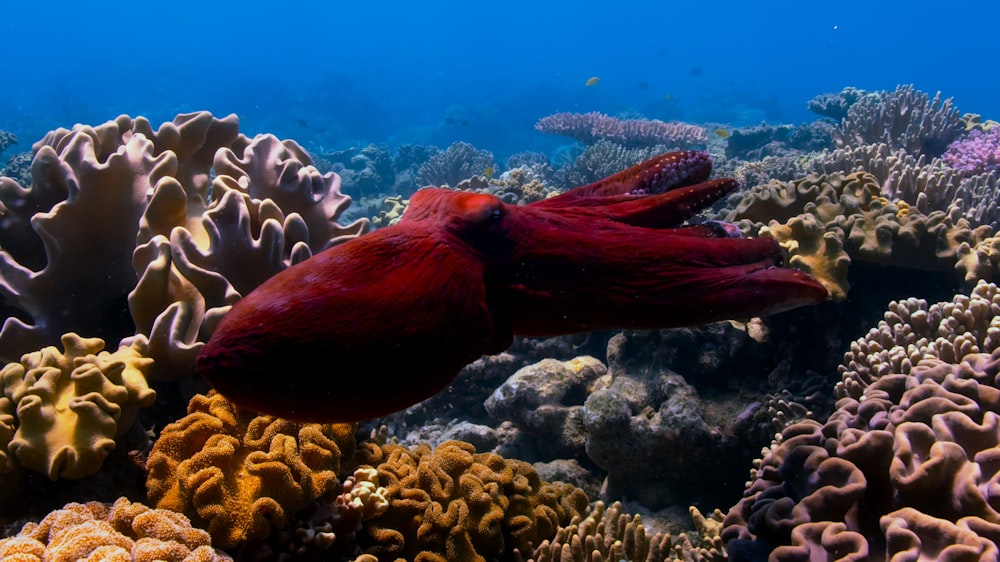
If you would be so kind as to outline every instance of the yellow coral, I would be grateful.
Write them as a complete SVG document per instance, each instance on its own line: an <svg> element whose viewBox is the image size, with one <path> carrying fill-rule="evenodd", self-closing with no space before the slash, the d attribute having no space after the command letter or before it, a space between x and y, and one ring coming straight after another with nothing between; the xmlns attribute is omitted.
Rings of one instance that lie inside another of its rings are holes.
<svg viewBox="0 0 1000 562"><path fill-rule="evenodd" d="M200 526L207 529L216 543L226 548L268 537L272 524L283 528L291 514L309 502L334 489L342 455L351 453L354 442L354 424L311 424L292 422L239 409L217 393L206 396L196 395L190 402L187 416L165 427L149 456L147 486L149 501L158 507L185 513Z"/></svg>
<svg viewBox="0 0 1000 562"><path fill-rule="evenodd" d="M139 408L153 403L156 393L146 385L145 374L153 363L127 347L112 353L102 350L105 342L98 338L84 338L70 332L62 337L63 352L52 346L24 355L19 362L7 364L0 373L3 385L4 400L16 406L17 428L9 443L9 450L23 467L45 474L52 478L80 478L94 474L115 445L114 439L130 427ZM9 429L9 418L0 414L0 430Z"/></svg>
<svg viewBox="0 0 1000 562"><path fill-rule="evenodd" d="M209 533L191 527L190 523L183 515L165 510L151 508L120 497L112 506L93 501L86 504L71 503L49 514L40 523L27 523L16 536L0 540L0 556L4 560L13 560L27 562L75 562L79 560L136 562L175 561L231 562L232 559L212 548Z"/></svg>

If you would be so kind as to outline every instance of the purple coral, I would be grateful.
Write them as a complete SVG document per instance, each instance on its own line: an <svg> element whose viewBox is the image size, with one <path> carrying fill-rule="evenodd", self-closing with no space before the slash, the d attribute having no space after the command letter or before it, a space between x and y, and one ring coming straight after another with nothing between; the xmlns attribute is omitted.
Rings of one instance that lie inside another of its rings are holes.
<svg viewBox="0 0 1000 562"><path fill-rule="evenodd" d="M600 140L608 140L631 148L655 145L665 145L671 148L689 148L693 145L704 145L707 140L706 130L699 126L676 122L667 123L659 120L639 119L620 119L599 112L579 113L558 113L541 118L535 125L536 130L545 133L566 136L587 144L592 144Z"/></svg>
<svg viewBox="0 0 1000 562"><path fill-rule="evenodd" d="M985 132L977 129L973 131L966 136L950 144L941 158L953 168L974 174L984 173L993 170L1000 169L1000 128L995 127Z"/></svg>

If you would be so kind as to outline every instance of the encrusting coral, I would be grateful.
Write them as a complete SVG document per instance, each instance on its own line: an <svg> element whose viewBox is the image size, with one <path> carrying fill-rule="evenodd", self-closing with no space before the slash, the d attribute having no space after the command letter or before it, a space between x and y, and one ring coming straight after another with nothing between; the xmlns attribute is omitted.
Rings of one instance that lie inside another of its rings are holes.
<svg viewBox="0 0 1000 562"><path fill-rule="evenodd" d="M157 507L185 513L198 526L207 530L217 545L227 548L266 539L273 528L284 528L295 511L336 488L342 456L351 455L354 445L354 424L312 424L292 422L239 409L216 392L207 396L197 395L190 401L187 416L165 427L149 455L147 486L149 502Z"/></svg>
<svg viewBox="0 0 1000 562"><path fill-rule="evenodd" d="M465 561L484 562L515 549L526 553L530 546L554 536L557 528L585 510L589 500L582 491L567 484L542 482L531 465L522 461L509 460L492 453L476 453L472 444L449 440L433 450L427 444L410 449L398 444L365 441L357 456L362 463L377 467L380 484L387 489L391 504L383 515L371 519L359 533L358 542L367 555L383 561L403 559L430 562Z"/></svg>
<svg viewBox="0 0 1000 562"><path fill-rule="evenodd" d="M121 348L114 352L103 351L104 342L97 338L83 338L71 333L62 336L63 351L51 346L23 356L20 361L8 363L0 373L3 391L0 407L3 434L16 427L5 447L9 453L8 464L15 461L21 466L47 475L50 479L65 478L81 478L96 473L109 452L115 447L115 438L130 428L139 409L152 404L156 396L146 383L146 375L153 361L130 348Z"/></svg>
<svg viewBox="0 0 1000 562"><path fill-rule="evenodd" d="M211 539L206 532L192 527L186 517L173 511L150 508L140 503L134 503L125 498L120 498L111 506L99 502L71 503L49 514L40 523L27 523L16 536L0 539L0 559L11 562L75 562L79 560L109 562L232 562L232 558L212 547Z"/></svg>
<svg viewBox="0 0 1000 562"><path fill-rule="evenodd" d="M824 424L810 419L787 426L754 471L743 500L728 512L722 532L732 560L790 560L821 559L996 560L1000 538L1000 507L996 501L1000 472L997 460L1000 439L1000 288L981 281L969 295L957 295L952 301L930 305L918 298L891 303L882 323L852 345L841 366L842 380L836 387L837 409Z"/></svg>

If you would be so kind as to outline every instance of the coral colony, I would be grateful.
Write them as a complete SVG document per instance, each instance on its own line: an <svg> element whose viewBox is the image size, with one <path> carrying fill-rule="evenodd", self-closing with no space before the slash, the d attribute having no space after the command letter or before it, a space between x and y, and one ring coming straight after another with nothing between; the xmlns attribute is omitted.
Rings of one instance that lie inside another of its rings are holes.
<svg viewBox="0 0 1000 562"><path fill-rule="evenodd" d="M1000 252L997 124L905 84L891 91L841 90L808 101L819 120L796 126L673 123L593 112L542 117L535 128L568 143L550 154L520 152L503 161L465 142L446 147L377 145L311 154L293 140L241 134L239 118L190 112L156 128L142 116L55 130L8 161L0 180L0 293L6 315L0 334L0 511L9 532L0 544L3 559L48 560L662 561L850 559L997 559L1000 534L996 502L1000 444ZM317 301L284 300L259 361L238 361L256 318L278 297L311 289ZM317 345L311 352L280 340L296 322L296 306L337 312L300 334ZM422 237L448 242L449 259L422 263ZM708 279L695 272L735 266L742 274ZM626 243L634 237L662 246L653 257ZM577 271L570 279L544 267L552 259ZM0 152L19 148L15 136L0 131ZM353 357L337 346L337 337L368 351ZM394 336L407 343L398 353L386 344ZM436 310L414 304L433 296ZM702 291L681 290L694 278Z"/></svg>

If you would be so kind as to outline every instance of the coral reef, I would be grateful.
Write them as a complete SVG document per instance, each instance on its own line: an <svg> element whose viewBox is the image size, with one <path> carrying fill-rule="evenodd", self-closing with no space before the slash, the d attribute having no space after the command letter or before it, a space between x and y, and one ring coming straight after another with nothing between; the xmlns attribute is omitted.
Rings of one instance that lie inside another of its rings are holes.
<svg viewBox="0 0 1000 562"><path fill-rule="evenodd" d="M71 503L51 513L38 523L27 523L17 535L0 540L0 558L14 562L68 562L82 560L118 562L233 562L231 558L213 547L208 533L193 527L184 515L166 509L152 509L140 503L134 503L125 498L120 498L110 506L99 502Z"/></svg>
<svg viewBox="0 0 1000 562"><path fill-rule="evenodd" d="M814 558L860 559L875 555L893 559L950 559L995 560L999 553L1000 519L994 500L997 476L996 452L1000 449L1000 389L997 382L1000 371L1000 290L994 285L981 282L969 294L929 306L922 300L893 301L880 324L852 345L840 368L842 381L836 385L837 409L824 423L808 419L791 425L780 434L754 470L744 498L726 515L722 532L732 560L798 560Z"/></svg>
<svg viewBox="0 0 1000 562"><path fill-rule="evenodd" d="M850 107L868 93L853 87L847 87L836 93L825 93L817 96L807 102L807 109L812 112L825 117L840 121L847 117Z"/></svg>
<svg viewBox="0 0 1000 562"><path fill-rule="evenodd" d="M629 148L623 145L607 140L601 140L589 145L571 161L557 169L553 175L553 183L557 186L563 188L569 188L586 185L604 178L621 170L668 151L668 147L664 145L657 145L649 147Z"/></svg>
<svg viewBox="0 0 1000 562"><path fill-rule="evenodd" d="M893 92L885 91L861 96L857 101L850 105L847 115L833 132L833 139L838 146L862 145L882 142L888 144L892 150L902 148L911 154L922 154L932 157L940 156L950 142L955 140L965 129L960 113L953 105L951 99L942 100L939 92L933 98L909 85L900 85Z"/></svg>
<svg viewBox="0 0 1000 562"><path fill-rule="evenodd" d="M444 150L434 154L417 169L416 182L418 187L433 186L457 186L459 182L474 176L482 176L486 175L487 170L495 167L493 154L489 151L477 149L469 143L461 142L456 142Z"/></svg>
<svg viewBox="0 0 1000 562"><path fill-rule="evenodd" d="M359 534L358 541L365 553L381 561L402 559L441 562L456 560L486 562L514 549L527 553L529 546L553 537L557 529L585 510L589 500L583 492L566 484L551 484L541 481L532 466L522 461L505 459L492 453L477 453L471 445L457 441L446 442L433 450L425 444L409 450L399 444L369 441L362 444L358 457L362 463L378 467L379 482L388 490L390 505L383 515L371 519Z"/></svg>
<svg viewBox="0 0 1000 562"><path fill-rule="evenodd" d="M542 133L566 136L588 145L603 140L614 142L629 148L638 148L662 145L666 147L662 152L705 145L707 138L707 132L703 127L677 122L668 123L658 120L640 119L620 119L597 112L581 113L559 113L540 118L534 128Z"/></svg>
<svg viewBox="0 0 1000 562"><path fill-rule="evenodd" d="M273 528L285 528L294 512L336 488L342 457L351 455L354 448L354 424L303 424L255 414L235 407L219 394L212 393L208 396L196 395L190 402L188 415L164 428L149 455L147 483L149 502L157 507L184 513L198 526L207 530L217 545L229 548L266 539Z"/></svg>
<svg viewBox="0 0 1000 562"><path fill-rule="evenodd" d="M124 346L114 352L103 351L104 342L97 338L82 338L70 332L62 337L62 351L55 347L48 347L25 355L18 361L8 363L0 372L4 392L0 400L0 433L4 438L0 451L7 451L0 471L9 474L14 464L47 475L50 479L86 477L97 472L110 451L115 448L115 439L131 427L139 408L151 405L157 394L147 386L146 375L153 361Z"/></svg>

